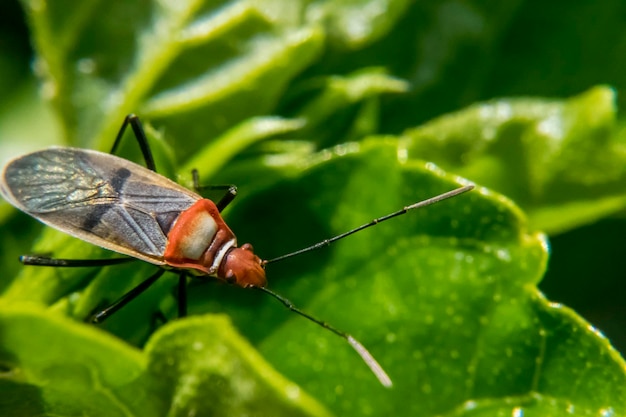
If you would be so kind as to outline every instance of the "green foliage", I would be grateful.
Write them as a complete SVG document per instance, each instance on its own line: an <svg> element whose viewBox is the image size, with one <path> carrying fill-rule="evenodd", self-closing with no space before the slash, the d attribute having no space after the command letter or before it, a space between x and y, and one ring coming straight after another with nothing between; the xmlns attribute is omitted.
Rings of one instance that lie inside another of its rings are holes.
<svg viewBox="0 0 626 417"><path fill-rule="evenodd" d="M447 115L405 133L407 150L411 156L437 161L441 166L468 177L510 196L528 212L533 228L552 233L560 232L598 219L621 210L626 202L626 164L626 134L615 126L614 92L606 87L597 87L569 100L521 99L499 100L475 105L456 113Z"/></svg>
<svg viewBox="0 0 626 417"><path fill-rule="evenodd" d="M549 92L541 75L528 75L530 68L543 68L540 59L511 69L494 46L506 40L505 23L529 20L528 4L508 2L487 7L480 2L416 4L401 0L333 1L321 2L262 0L221 2L181 1L76 2L24 0L42 91L54 113L24 92L15 92L0 113L0 146L3 158L43 145L24 138L49 136L59 144L108 150L126 113L137 112L146 123L159 171L190 186L190 170L197 167L205 183L236 183L240 194L224 215L241 242L251 242L266 260L328 238L412 203L458 187L466 178L478 184L475 191L397 218L319 251L267 266L269 286L306 311L355 336L372 352L394 381L393 389L382 388L345 341L292 313L259 292L196 279L189 284L191 317L162 324L154 312L175 318L175 276L167 273L156 285L99 327L80 323L94 311L116 299L154 271L154 266L136 263L101 269L15 267L14 256L21 251L50 254L63 259L115 256L46 227L31 250L32 237L40 233L33 221L4 205L0 207L2 258L8 268L0 279L0 415L123 415L127 416L228 415L448 415L626 415L626 363L605 338L572 309L548 301L537 288L548 267L549 244L546 235L571 231L622 211L626 203L626 146L613 89L592 84L608 80L583 69L577 94L565 99L528 97L530 93ZM491 95L483 79L498 66L508 69L508 77L493 80L502 90L527 96L478 101ZM121 153L132 160L139 157L129 135ZM481 62L488 50L493 53L493 67ZM37 114L39 123L5 122L26 119ZM608 2L593 11L605 16L610 6ZM557 35L545 42L559 45Z"/></svg>

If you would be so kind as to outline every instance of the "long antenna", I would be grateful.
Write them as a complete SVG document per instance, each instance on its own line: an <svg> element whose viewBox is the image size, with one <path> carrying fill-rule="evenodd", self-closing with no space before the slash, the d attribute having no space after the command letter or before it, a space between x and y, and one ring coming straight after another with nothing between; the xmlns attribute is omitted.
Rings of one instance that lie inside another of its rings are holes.
<svg viewBox="0 0 626 417"><path fill-rule="evenodd" d="M251 287L260 290L273 297L280 302L291 311L296 313L309 320L327 329L346 340L354 349L378 379L382 385L388 388L392 387L392 381L382 367L364 346L352 336L333 327L327 323L316 318L306 313L294 306L292 302L278 294L264 287Z"/></svg>
<svg viewBox="0 0 626 417"><path fill-rule="evenodd" d="M473 189L475 185L471 184L441 194L405 207L402 209L384 216L374 219L368 223L331 238L324 240L313 245L288 254L283 255L273 259L261 261L263 266L270 263L276 262L308 252L328 245L362 230L373 226L385 221L404 214L411 210L427 206L464 193ZM382 385L388 388L392 386L392 382L390 378L381 366L366 348L350 334L343 332L295 307L292 302L278 294L266 288L253 286L252 288L257 289L271 296L280 302L290 310L332 332L346 340L358 354L378 379Z"/></svg>
<svg viewBox="0 0 626 417"><path fill-rule="evenodd" d="M471 190L475 187L471 184L441 194L405 207L402 209L387 215L374 219L368 223L336 236L319 242L311 246L268 260L263 260L263 265L276 262L311 251L321 248L362 230L376 225L390 219L404 214L411 210L427 206L461 194Z"/></svg>

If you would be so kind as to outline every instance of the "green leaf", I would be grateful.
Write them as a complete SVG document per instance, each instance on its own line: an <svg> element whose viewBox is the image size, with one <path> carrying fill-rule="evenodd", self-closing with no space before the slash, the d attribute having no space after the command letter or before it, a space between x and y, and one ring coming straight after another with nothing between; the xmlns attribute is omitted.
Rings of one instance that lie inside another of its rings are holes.
<svg viewBox="0 0 626 417"><path fill-rule="evenodd" d="M410 3L405 0L340 0L331 2L323 2L319 4L313 4L311 13L320 17L324 22L331 37L331 41L341 47L348 49L360 49L375 41L388 32L407 9Z"/></svg>
<svg viewBox="0 0 626 417"><path fill-rule="evenodd" d="M195 313L214 309L229 312L239 327L278 369L329 405L338 415L371 412L378 414L409 412L423 415L449 412L451 405L458 408L457 414L485 409L511 413L515 408L553 410L556 402L589 413L612 408L618 414L622 412L615 399L626 398L623 361L597 333L568 310L548 303L534 288L546 266L546 243L541 235L528 233L522 214L507 200L484 189L410 214L336 244L333 249L304 257L268 270L273 287L316 316L331 320L338 328L351 330L377 356L396 383L390 392L381 387L345 342L319 327L304 323L302 318L288 314L272 300L261 299L258 294L221 286L194 286L191 303ZM390 139L373 139L362 144L312 156L309 168L296 178L250 198L230 213L229 220L235 230L244 222L248 227L241 232L270 257L366 221L373 212L385 213L394 208L455 187L453 178L423 163L398 161L398 144ZM235 361L259 362L237 343L224 351L221 326L199 329L205 319L187 319L154 335L147 348L157 380L166 381L160 398L171 398L173 410L215 408L211 398L224 398L224 386L240 386L242 375L212 363L224 355L198 353L202 360L193 355L194 346L214 346ZM220 402L219 409L259 407L255 399ZM197 375L190 380L191 386L177 386L178 373ZM274 390L264 384L276 385L280 377L270 375L258 390ZM250 223L251 212L265 213L264 222ZM280 404L288 401L282 389L275 400ZM134 322L113 317L131 328ZM219 389L212 389L217 374L220 380ZM585 393L590 391L599 393L590 399ZM127 274L110 272L115 279ZM376 182L371 181L372 172L378 173ZM142 309L154 308L144 301ZM202 396L193 395L201 386ZM294 210L299 216L285 215Z"/></svg>
<svg viewBox="0 0 626 417"><path fill-rule="evenodd" d="M151 377L159 383L159 393L161 397L171 399L167 416L173 416L194 414L217 416L250 415L263 416L326 416L330 415L319 404L309 397L296 385L288 381L268 366L259 354L239 336L225 316L200 316L173 323L157 332L145 348L146 354L149 358L148 371Z"/></svg>
<svg viewBox="0 0 626 417"><path fill-rule="evenodd" d="M4 415L24 416L41 415L81 415L106 416L156 415L163 405L160 398L150 395L146 388L145 372L146 362L141 352L97 329L50 314L26 305L15 308L0 307L0 339L2 343L0 358L2 373L0 379L0 412Z"/></svg>
<svg viewBox="0 0 626 417"><path fill-rule="evenodd" d="M503 99L474 105L459 112L443 116L424 125L407 131L405 144L408 157L431 160L445 168L453 170L512 197L528 212L534 229L557 233L588 223L622 210L626 202L626 188L622 185L626 179L626 136L623 129L616 124L613 91L607 87L597 87L585 93L567 100L525 99Z"/></svg>
<svg viewBox="0 0 626 417"><path fill-rule="evenodd" d="M302 127L304 122L298 119L292 120L272 117L249 119L230 130L216 139L212 145L193 157L182 167L179 181L190 186L194 185L190 178L192 170L203 166L203 176L210 178L214 177L224 166L230 160L253 144L278 134L289 133Z"/></svg>
<svg viewBox="0 0 626 417"><path fill-rule="evenodd" d="M318 145L333 143L337 139L330 137L330 132L340 131L351 128L356 131L342 139L347 140L356 140L378 131L379 108L375 107L370 109L372 103L378 103L378 98L384 93L406 93L410 86L405 81L386 75L383 68L365 68L343 77L335 76L312 80L300 86L299 91L291 94L291 101L297 102L297 96L309 96L314 92L321 90L317 97L313 99L307 98L304 105L297 112L297 117L307 122L301 134L306 137L313 137L318 138ZM362 118L361 125L366 127L357 130L359 119L352 115L355 106L362 105L366 114ZM333 124L329 130L329 122Z"/></svg>
<svg viewBox="0 0 626 417"><path fill-rule="evenodd" d="M280 376L236 333L226 318L209 316L172 323L159 330L143 352L89 325L81 324L32 308L0 308L0 336L2 343L0 355L0 412L4 415L20 416L45 415L137 416L178 415L215 415L329 416L326 411L297 387Z"/></svg>
<svg viewBox="0 0 626 417"><path fill-rule="evenodd" d="M412 213L336 244L331 249L267 267L270 286L316 317L327 320L340 329L352 331L380 361L396 384L391 391L383 390L348 346L334 335L280 311L273 300L263 301L226 288L197 289L192 296L194 309L227 311L273 364L333 408L337 415L356 414L395 415L399 414L428 415L450 413L463 415L485 409L511 414L515 409L552 410L567 404L585 415L612 409L617 415L626 396L624 362L603 337L568 309L549 303L536 288L547 264L547 243L543 235L528 231L524 216L509 200L484 189ZM251 243L268 259L360 225L373 217L455 187L452 177L424 163L412 160L398 161L398 143L390 139L372 139L361 144L317 155L301 175L251 199L228 213L229 225ZM264 213L262 222L249 222L258 213ZM591 400L586 392L597 392Z"/></svg>
<svg viewBox="0 0 626 417"><path fill-rule="evenodd" d="M43 8L38 1L24 1L34 32L34 42L40 52L47 93L59 112L70 143L107 150L125 114L134 112L159 121L159 126L167 126L168 133L184 141L185 146L177 150L184 156L188 156L217 134L248 117L270 111L288 82L319 54L323 34L315 26L296 21L277 20L270 7L252 2L214 2L209 4L196 0L174 2L127 2L121 3L91 2L75 7L60 1L48 3Z"/></svg>

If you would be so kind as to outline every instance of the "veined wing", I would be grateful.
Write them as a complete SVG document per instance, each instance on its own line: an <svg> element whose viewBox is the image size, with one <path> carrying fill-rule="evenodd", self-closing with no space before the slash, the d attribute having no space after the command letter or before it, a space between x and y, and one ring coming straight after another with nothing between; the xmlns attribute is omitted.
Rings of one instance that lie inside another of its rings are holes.
<svg viewBox="0 0 626 417"><path fill-rule="evenodd" d="M201 197L168 179L132 162L112 155L94 151L71 148L52 148L13 159L5 168L0 183L0 190L5 198L18 208L48 225L93 244L157 264L163 264L162 257L167 241L167 235L177 216Z"/></svg>

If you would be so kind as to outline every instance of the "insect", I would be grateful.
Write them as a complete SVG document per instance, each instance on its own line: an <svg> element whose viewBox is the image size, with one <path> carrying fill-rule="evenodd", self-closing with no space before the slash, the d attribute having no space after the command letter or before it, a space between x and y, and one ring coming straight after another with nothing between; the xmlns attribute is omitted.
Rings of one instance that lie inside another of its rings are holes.
<svg viewBox="0 0 626 417"><path fill-rule="evenodd" d="M26 265L69 267L106 266L138 259L160 266L159 270L108 307L91 317L93 322L101 322L147 289L168 270L178 273L179 316L186 315L186 284L188 276L210 276L244 288L253 288L269 294L292 311L344 338L355 350L384 386L392 386L391 379L364 346L349 334L339 330L297 308L287 299L267 288L265 265L323 247L362 230L417 208L436 203L471 190L474 185L466 185L409 206L344 233L297 251L269 260L259 258L248 243L238 246L234 234L221 217L221 213L236 196L236 186L211 187L225 190L223 197L215 203L156 173L156 167L141 122L132 113L124 120L110 154L89 150L61 147L34 152L14 159L7 164L0 179L0 192L9 203L45 224L90 243L130 257L107 259L57 259L41 256L23 256L19 259ZM147 168L113 155L130 124L143 155ZM195 189L207 188L199 186L198 173L193 171Z"/></svg>

